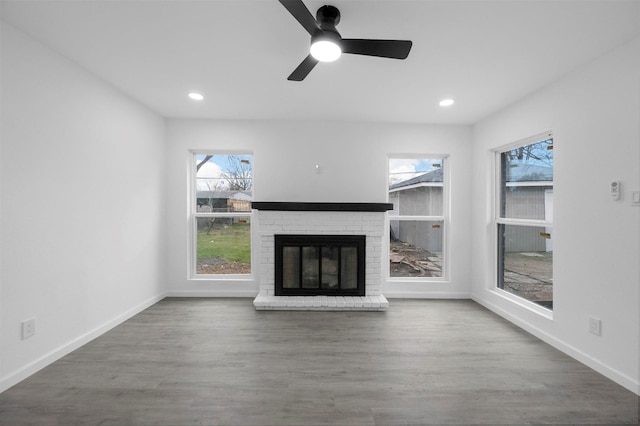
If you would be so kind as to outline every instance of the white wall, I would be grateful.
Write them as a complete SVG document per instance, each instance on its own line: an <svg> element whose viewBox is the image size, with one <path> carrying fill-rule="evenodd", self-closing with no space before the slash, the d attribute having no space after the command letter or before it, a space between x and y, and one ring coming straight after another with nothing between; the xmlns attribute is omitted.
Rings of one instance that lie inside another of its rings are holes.
<svg viewBox="0 0 640 426"><path fill-rule="evenodd" d="M164 120L119 93L74 64L4 23L2 27L1 168L1 267L0 391L8 387L159 299L163 292L164 260ZM36 335L21 341L21 321L36 317Z"/></svg>
<svg viewBox="0 0 640 426"><path fill-rule="evenodd" d="M208 295L253 296L259 291L256 281L236 281L188 280L188 184L187 173L189 150L244 150L254 153L254 200L259 201L387 202L387 168L389 154L414 153L449 155L452 191L451 210L451 250L454 254L450 283L384 283L383 292L386 296L423 297L468 297L470 253L468 244L470 195L468 184L470 177L470 128L466 126L443 126L326 122L277 122L190 120L168 120L168 243L169 257L168 288L173 295ZM320 165L322 173L315 174L315 164Z"/></svg>
<svg viewBox="0 0 640 426"><path fill-rule="evenodd" d="M636 39L499 113L478 123L474 128L473 171L473 298L479 302L630 389L638 393L640 318L640 207L631 207L631 191L640 189L640 39ZM548 130L553 130L555 165L554 199L554 310L552 319L506 300L493 290L495 280L494 276L495 230L491 223L492 214L493 172L490 150ZM614 179L622 182L623 194L621 201L612 202L608 196L609 182ZM602 337L589 334L588 316L602 319Z"/></svg>

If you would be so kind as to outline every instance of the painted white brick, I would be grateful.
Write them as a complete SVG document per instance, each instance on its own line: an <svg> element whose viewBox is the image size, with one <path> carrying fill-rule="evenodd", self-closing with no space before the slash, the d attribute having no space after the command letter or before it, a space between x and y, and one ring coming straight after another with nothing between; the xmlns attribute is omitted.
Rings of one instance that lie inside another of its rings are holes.
<svg viewBox="0 0 640 426"><path fill-rule="evenodd" d="M258 211L256 223L259 237L259 294L254 303L257 309L309 309L318 310L329 309L334 310L355 309L384 310L389 304L381 293L382 257L382 242L385 219L385 213L367 212L290 212ZM306 297L300 296L283 299L274 295L274 234L297 234L308 235L315 234L326 235L331 234L342 235L367 235L365 279L367 296L363 298L357 297L334 297L324 296ZM274 298L275 302L265 304L258 301L262 297ZM386 304L377 301L382 299Z"/></svg>
<svg viewBox="0 0 640 426"><path fill-rule="evenodd" d="M267 217L263 215L258 215L258 224L263 230L265 226L272 225L274 224L274 218L272 217Z"/></svg>

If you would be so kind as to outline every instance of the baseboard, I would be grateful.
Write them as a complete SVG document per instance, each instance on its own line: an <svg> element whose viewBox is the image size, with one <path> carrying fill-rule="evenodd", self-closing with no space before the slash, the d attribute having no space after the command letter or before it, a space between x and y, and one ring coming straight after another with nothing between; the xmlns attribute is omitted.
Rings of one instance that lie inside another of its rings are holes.
<svg viewBox="0 0 640 426"><path fill-rule="evenodd" d="M254 298L258 295L258 290L209 290L169 290L165 293L165 297L223 297ZM438 292L410 291L383 291L385 297L399 299L403 298L410 299L471 299L470 293Z"/></svg>
<svg viewBox="0 0 640 426"><path fill-rule="evenodd" d="M0 393L6 390L32 375L38 371L77 349L139 313L153 305L166 297L164 293L153 297L121 314L113 319L98 327L53 350L23 367L17 371L6 376L0 379Z"/></svg>
<svg viewBox="0 0 640 426"><path fill-rule="evenodd" d="M225 297L236 298L254 298L258 295L258 290L210 290L170 290L165 293L165 297L210 297L214 298L216 297L221 298Z"/></svg>
<svg viewBox="0 0 640 426"><path fill-rule="evenodd" d="M616 370L576 348L556 338L548 333L513 315L492 303L477 297L471 295L471 299L498 315L502 317L550 345L594 370L636 394L640 396L640 381Z"/></svg>
<svg viewBox="0 0 640 426"><path fill-rule="evenodd" d="M453 292L435 292L413 291L402 291L384 290L383 288L383 295L389 299L470 299L471 297L470 293L463 292L459 293Z"/></svg>

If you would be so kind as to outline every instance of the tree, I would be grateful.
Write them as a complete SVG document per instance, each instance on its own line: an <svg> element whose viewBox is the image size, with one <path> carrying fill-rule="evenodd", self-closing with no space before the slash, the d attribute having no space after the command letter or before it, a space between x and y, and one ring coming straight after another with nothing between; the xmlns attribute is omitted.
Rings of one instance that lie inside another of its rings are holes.
<svg viewBox="0 0 640 426"><path fill-rule="evenodd" d="M525 162L530 161L537 162L552 166L553 164L553 139L549 139L540 142L519 147L504 153L507 159L511 161L523 161Z"/></svg>
<svg viewBox="0 0 640 426"><path fill-rule="evenodd" d="M207 155L198 163L196 167L196 171L199 171L201 167L205 164L212 158L213 158L213 155Z"/></svg>
<svg viewBox="0 0 640 426"><path fill-rule="evenodd" d="M223 171L222 175L227 181L229 190L247 191L252 188L252 167L249 160L236 155L230 155L228 158L228 170Z"/></svg>
<svg viewBox="0 0 640 426"><path fill-rule="evenodd" d="M252 166L250 160L241 155L221 155L224 159L222 163L227 165L217 177L212 176L210 177L198 176L198 179L202 179L209 189L216 191L222 190L243 191L249 191L252 187ZM215 157L213 155L206 155L196 163L196 173L198 173L202 167ZM215 180L215 185L210 182Z"/></svg>

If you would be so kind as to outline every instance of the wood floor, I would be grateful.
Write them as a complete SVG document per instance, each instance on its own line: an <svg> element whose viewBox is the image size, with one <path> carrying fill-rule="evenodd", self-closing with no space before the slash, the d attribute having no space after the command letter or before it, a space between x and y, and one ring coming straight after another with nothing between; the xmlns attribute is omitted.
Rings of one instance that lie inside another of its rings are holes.
<svg viewBox="0 0 640 426"><path fill-rule="evenodd" d="M391 300L388 312L297 312L255 311L249 299L165 299L123 324L39 372L0 395L0 425L324 425L493 424L637 424L639 397L470 301Z"/></svg>

